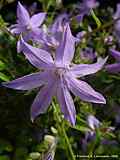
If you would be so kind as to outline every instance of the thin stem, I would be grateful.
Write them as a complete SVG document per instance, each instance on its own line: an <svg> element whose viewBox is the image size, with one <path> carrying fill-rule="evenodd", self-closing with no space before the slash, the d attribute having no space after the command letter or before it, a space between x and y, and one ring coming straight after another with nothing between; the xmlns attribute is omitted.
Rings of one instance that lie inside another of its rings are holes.
<svg viewBox="0 0 120 160"><path fill-rule="evenodd" d="M75 156L73 152L72 147L70 143L69 139L65 130L64 120L62 123L62 128L63 134L65 138L67 145L69 149L69 151L71 155L71 159L74 160L75 160Z"/></svg>
<svg viewBox="0 0 120 160"><path fill-rule="evenodd" d="M57 110L56 111L56 107L53 101L52 104L52 105L54 109L56 114L56 118L59 123L62 122L60 127L59 124L57 125L59 133L61 133L61 128L62 130L62 134L63 134L67 145L69 150L69 152L71 156L71 160L76 160L75 157L74 153L73 152L72 147L70 143L69 139L65 130L65 127L64 122L65 121L61 120L61 116L59 116Z"/></svg>
<svg viewBox="0 0 120 160"><path fill-rule="evenodd" d="M96 15L93 9L90 10L92 11L90 11L92 16L96 23L98 28L101 26L101 23L99 19Z"/></svg>
<svg viewBox="0 0 120 160"><path fill-rule="evenodd" d="M101 27L95 29L91 32L86 33L83 37L84 38L88 38L89 37L93 34L98 32L99 31L104 29L110 26L111 26L119 20L120 20L120 17L116 19L104 24L105 25L101 25Z"/></svg>
<svg viewBox="0 0 120 160"><path fill-rule="evenodd" d="M0 29L1 31L7 33L9 35L10 35L15 38L13 34L6 28L8 27L3 26L5 27L1 26Z"/></svg>

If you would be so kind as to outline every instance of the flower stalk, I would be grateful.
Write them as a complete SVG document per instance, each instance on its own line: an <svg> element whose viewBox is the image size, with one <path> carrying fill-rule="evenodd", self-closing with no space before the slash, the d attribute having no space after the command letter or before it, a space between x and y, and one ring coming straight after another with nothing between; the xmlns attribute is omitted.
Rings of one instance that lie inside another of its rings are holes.
<svg viewBox="0 0 120 160"><path fill-rule="evenodd" d="M54 110L56 114L55 113L57 121L56 124L57 122L58 132L64 136L67 146L68 147L71 158L71 160L75 160L75 156L73 151L72 148L71 144L70 143L69 139L65 130L65 127L64 120L61 120L61 116L59 116L59 115L54 102L52 102L52 105ZM60 125L60 121L61 123L61 128Z"/></svg>

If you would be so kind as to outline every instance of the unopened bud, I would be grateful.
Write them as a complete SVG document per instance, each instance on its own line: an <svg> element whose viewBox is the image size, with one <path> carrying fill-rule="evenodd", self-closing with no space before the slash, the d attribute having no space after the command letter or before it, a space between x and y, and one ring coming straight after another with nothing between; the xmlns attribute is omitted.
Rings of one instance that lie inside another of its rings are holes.
<svg viewBox="0 0 120 160"><path fill-rule="evenodd" d="M44 140L49 143L51 144L55 142L55 137L50 135L45 135Z"/></svg>

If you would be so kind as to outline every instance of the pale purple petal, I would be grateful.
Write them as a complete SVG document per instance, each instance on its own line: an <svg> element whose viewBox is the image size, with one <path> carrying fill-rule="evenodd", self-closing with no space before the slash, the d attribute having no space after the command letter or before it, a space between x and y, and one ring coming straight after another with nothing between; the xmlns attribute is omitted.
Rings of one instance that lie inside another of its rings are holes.
<svg viewBox="0 0 120 160"><path fill-rule="evenodd" d="M18 35L22 32L23 32L22 28L19 28L18 25L14 25L10 27L10 32L13 34L17 34Z"/></svg>
<svg viewBox="0 0 120 160"><path fill-rule="evenodd" d="M32 28L32 29L29 34L30 40L31 40L36 43L37 42L41 43L42 39L42 37L41 37L43 30L42 32L41 28Z"/></svg>
<svg viewBox="0 0 120 160"><path fill-rule="evenodd" d="M97 7L99 5L97 1L96 3L96 0L84 0L84 2L86 6L86 7L91 9Z"/></svg>
<svg viewBox="0 0 120 160"><path fill-rule="evenodd" d="M114 49L110 49L110 52L113 57L118 61L120 61L120 52Z"/></svg>
<svg viewBox="0 0 120 160"><path fill-rule="evenodd" d="M105 66L105 68L108 72L115 73L120 72L120 63L113 63L115 64L110 64Z"/></svg>
<svg viewBox="0 0 120 160"><path fill-rule="evenodd" d="M75 39L72 35L69 25L70 24L67 24L63 34L63 38L56 52L56 62L58 63L65 64L67 65L68 63L69 65L72 60L74 55L75 47Z"/></svg>
<svg viewBox="0 0 120 160"><path fill-rule="evenodd" d="M30 22L32 26L32 28L41 26L41 25L45 19L46 13L42 12L44 13L39 13L32 16L30 20Z"/></svg>
<svg viewBox="0 0 120 160"><path fill-rule="evenodd" d="M26 43L28 40L35 40L31 37L33 37L33 35L32 31L27 32L29 33L23 35L23 38ZM17 46L17 52L19 53L23 50L24 46L23 48L23 44L21 40L22 39L18 39Z"/></svg>
<svg viewBox="0 0 120 160"><path fill-rule="evenodd" d="M25 26L29 24L30 18L28 11L26 10L20 2L18 2L17 11L17 13L18 23L22 25L23 26Z"/></svg>
<svg viewBox="0 0 120 160"><path fill-rule="evenodd" d="M17 51L19 54L22 50L21 41L19 39L17 42Z"/></svg>
<svg viewBox="0 0 120 160"><path fill-rule="evenodd" d="M50 68L54 66L52 57L51 56L47 51L34 47L28 44L21 38L22 52L23 50L24 54L28 60L29 60L31 64L39 68Z"/></svg>
<svg viewBox="0 0 120 160"><path fill-rule="evenodd" d="M76 112L73 100L68 90L66 85L62 84L64 83L62 81L61 84L58 85L57 92L57 99L60 105L62 113L64 114L65 118L66 119L73 125L75 125L76 117Z"/></svg>
<svg viewBox="0 0 120 160"><path fill-rule="evenodd" d="M65 13L62 14L57 17L52 25L52 26L49 27L50 32L54 34L58 32L62 32L61 33L63 32L63 28L65 27L63 27L68 21L68 15Z"/></svg>
<svg viewBox="0 0 120 160"><path fill-rule="evenodd" d="M94 90L89 84L83 81L79 80L78 80L71 75L70 74L67 78L67 82L70 90L71 90L71 92L77 96L78 96L83 100L89 102L97 103L101 103L105 104L106 102L105 98L99 93Z"/></svg>
<svg viewBox="0 0 120 160"><path fill-rule="evenodd" d="M22 33L26 31L26 27L19 24L15 24L10 26L10 30L12 34L17 34L18 36L21 32Z"/></svg>
<svg viewBox="0 0 120 160"><path fill-rule="evenodd" d="M31 112L31 119L32 121L40 114L45 112L50 104L52 100L52 96L56 95L55 94L56 89L55 84L53 79L52 81L51 81L41 89L39 93L37 95L32 105Z"/></svg>
<svg viewBox="0 0 120 160"><path fill-rule="evenodd" d="M94 129L99 127L100 123L100 122L95 116L91 115L90 114L87 118L87 122L90 128L94 130Z"/></svg>
<svg viewBox="0 0 120 160"><path fill-rule="evenodd" d="M8 82L3 82L2 85L6 87L15 89L20 90L30 90L34 88L40 87L41 85L45 84L47 78L49 78L49 76L48 72L39 72L35 73L28 75L22 77L12 81Z"/></svg>
<svg viewBox="0 0 120 160"><path fill-rule="evenodd" d="M117 7L115 14L113 16L114 19L116 19L120 17L120 2L119 4L118 2Z"/></svg>
<svg viewBox="0 0 120 160"><path fill-rule="evenodd" d="M72 73L77 77L82 77L86 75L93 74L97 72L102 69L103 66L107 60L107 58L104 59L100 58L97 60L99 61L93 64L84 64L76 65L70 68L72 69L70 69L71 73Z"/></svg>

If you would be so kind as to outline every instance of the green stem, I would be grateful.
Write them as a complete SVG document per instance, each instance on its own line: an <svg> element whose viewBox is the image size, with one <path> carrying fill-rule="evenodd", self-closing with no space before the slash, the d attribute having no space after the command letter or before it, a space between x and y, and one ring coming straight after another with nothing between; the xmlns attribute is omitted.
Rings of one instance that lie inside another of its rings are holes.
<svg viewBox="0 0 120 160"><path fill-rule="evenodd" d="M59 133L61 133L61 129L62 129L62 133L64 136L67 146L69 150L69 152L71 156L71 160L76 160L75 157L74 153L73 152L72 147L70 143L69 139L65 130L65 128L64 121L60 119L62 118L58 115L57 109L56 111L56 107L53 101L52 104L52 105L55 111L56 115L57 122L58 122L60 123L57 125ZM62 122L61 126L58 125L61 123L61 120Z"/></svg>
<svg viewBox="0 0 120 160"><path fill-rule="evenodd" d="M96 23L98 28L101 26L101 23L99 19L96 15L94 11L91 9L91 11L90 11L92 16Z"/></svg>
<svg viewBox="0 0 120 160"><path fill-rule="evenodd" d="M87 38L86 39L92 35L93 34L98 32L99 31L111 26L116 23L117 23L118 20L120 20L120 17L116 19L104 24L105 25L101 25L101 27L95 29L91 32L86 33L83 37L83 38Z"/></svg>
<svg viewBox="0 0 120 160"><path fill-rule="evenodd" d="M63 134L65 138L67 144L71 157L72 160L75 160L76 159L72 149L72 147L70 143L69 139L65 130L64 120L62 123L62 128Z"/></svg>
<svg viewBox="0 0 120 160"><path fill-rule="evenodd" d="M9 35L10 35L15 38L13 34L6 28L8 27L5 27L1 26L0 29L1 31L7 33Z"/></svg>

